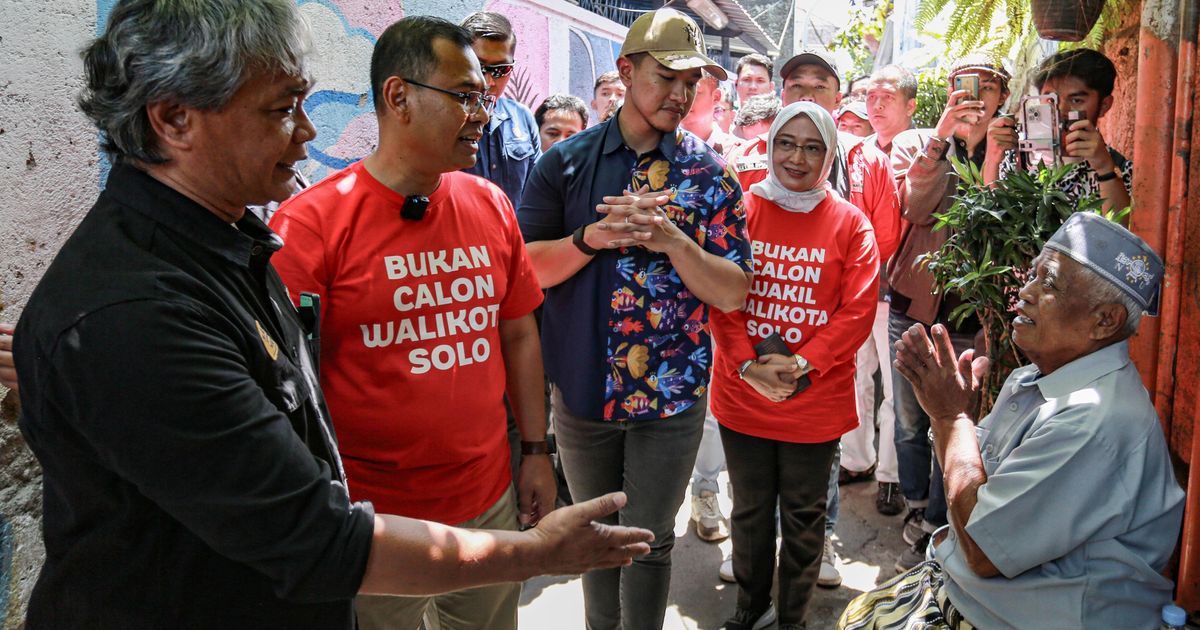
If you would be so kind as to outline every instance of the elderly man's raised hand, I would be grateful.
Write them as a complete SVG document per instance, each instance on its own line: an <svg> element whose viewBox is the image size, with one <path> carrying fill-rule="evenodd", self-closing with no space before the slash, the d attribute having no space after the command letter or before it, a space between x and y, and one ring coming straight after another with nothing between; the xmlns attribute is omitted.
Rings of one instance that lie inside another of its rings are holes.
<svg viewBox="0 0 1200 630"><path fill-rule="evenodd" d="M591 500L558 509L545 516L529 533L543 538L538 548L545 551L540 563L540 574L578 574L592 569L628 566L634 558L650 553L649 542L653 540L653 534L646 529L602 524L595 521L619 510L626 504L627 496L617 491Z"/></svg>
<svg viewBox="0 0 1200 630"><path fill-rule="evenodd" d="M983 379L991 364L987 357L974 358L974 350L967 350L956 359L948 331L942 324L935 324L932 328L933 339L927 334L924 326L916 324L907 330L895 344L896 354L895 367L912 385L918 401L932 420L952 420L963 414L969 414L977 407Z"/></svg>

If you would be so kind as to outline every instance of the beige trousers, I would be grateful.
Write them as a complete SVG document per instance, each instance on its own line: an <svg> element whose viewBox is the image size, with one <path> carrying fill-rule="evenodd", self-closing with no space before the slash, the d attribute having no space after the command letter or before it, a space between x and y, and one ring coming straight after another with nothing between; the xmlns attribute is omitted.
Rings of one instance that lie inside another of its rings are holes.
<svg viewBox="0 0 1200 630"><path fill-rule="evenodd" d="M356 608L360 630L416 630L423 627L427 630L517 630L517 608L522 584L514 582L474 588L428 597L416 597L361 595L356 598ZM498 501L480 516L455 526L466 528L518 530L518 512L515 492L511 486Z"/></svg>

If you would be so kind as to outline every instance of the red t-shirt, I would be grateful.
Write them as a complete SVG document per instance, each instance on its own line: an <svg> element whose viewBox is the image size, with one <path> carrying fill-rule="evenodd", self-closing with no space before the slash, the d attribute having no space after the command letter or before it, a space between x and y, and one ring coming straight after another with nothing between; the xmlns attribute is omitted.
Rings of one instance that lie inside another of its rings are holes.
<svg viewBox="0 0 1200 630"><path fill-rule="evenodd" d="M902 228L898 193L888 156L859 138L838 132L839 143L845 156L849 186L847 200L866 214L873 227L882 262L889 260L898 247ZM749 194L751 185L766 179L768 166L766 133L737 145L727 156L727 161L735 173L745 193Z"/></svg>
<svg viewBox="0 0 1200 630"><path fill-rule="evenodd" d="M337 433L352 499L373 501L377 511L453 524L475 518L496 502L511 482L503 397L506 379L498 329L499 320L527 316L543 298L522 240L512 206L502 190L482 178L458 172L443 174L422 221L404 220L399 215L405 199L372 177L360 162L330 176L283 204L270 223L286 244L272 259L294 300L301 290L321 295L321 382Z"/></svg>
<svg viewBox="0 0 1200 630"><path fill-rule="evenodd" d="M875 314L879 258L872 227L862 212L827 187L828 197L809 213L790 212L752 193L746 195L747 223L754 257L755 277L745 308L731 313L711 312L710 323L716 346L710 405L715 416L722 425L747 435L795 443L819 443L834 440L858 425L854 385L856 352L870 334ZM753 346L777 330L794 353L807 359L813 367L809 389L779 404L769 401L737 376L738 368L746 360L755 358Z"/></svg>

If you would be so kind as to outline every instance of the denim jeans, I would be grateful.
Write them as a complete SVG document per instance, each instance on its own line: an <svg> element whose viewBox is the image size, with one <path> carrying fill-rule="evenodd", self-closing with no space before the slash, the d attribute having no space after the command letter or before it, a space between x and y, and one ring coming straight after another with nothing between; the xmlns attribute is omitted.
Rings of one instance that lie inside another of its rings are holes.
<svg viewBox="0 0 1200 630"><path fill-rule="evenodd" d="M718 428L718 420L710 413L706 414L703 431L695 462L692 478L692 496L698 496L706 490L715 494L720 494L718 478L720 472L725 466L725 458Z"/></svg>
<svg viewBox="0 0 1200 630"><path fill-rule="evenodd" d="M930 419L918 402L914 391L909 381L893 367L893 397L896 420L894 436L897 456L901 490L910 508L923 507L926 529L930 531L947 523L945 495L941 468L936 459L929 439ZM894 311L889 316L889 345L891 363L895 361L895 343L907 329L918 322ZM975 335L951 333L951 341L957 354L973 347Z"/></svg>
<svg viewBox="0 0 1200 630"><path fill-rule="evenodd" d="M707 397L703 398L683 412L669 418L637 421L607 421L576 416L564 405L561 391L556 388L552 394L552 409L559 453L572 497L578 503L615 491L625 491L629 501L618 515L610 515L601 521L650 529L655 536L650 553L634 560L631 566L586 572L582 578L587 629L592 630L662 630L671 574L671 552L674 541L675 516L679 511L695 460L707 409Z"/></svg>
<svg viewBox="0 0 1200 630"><path fill-rule="evenodd" d="M826 538L834 534L840 510L840 502L839 473L841 457L841 446L839 441L839 445L835 448L832 463L830 476L827 489L827 510L825 526L825 532Z"/></svg>

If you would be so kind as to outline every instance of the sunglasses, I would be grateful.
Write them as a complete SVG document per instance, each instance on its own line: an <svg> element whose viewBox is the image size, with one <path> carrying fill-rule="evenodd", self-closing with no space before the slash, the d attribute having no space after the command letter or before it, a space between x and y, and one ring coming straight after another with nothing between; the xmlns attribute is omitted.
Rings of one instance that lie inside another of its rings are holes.
<svg viewBox="0 0 1200 630"><path fill-rule="evenodd" d="M482 72L489 75L494 79L504 78L510 74L514 68L515 62L511 63L488 65L482 65L481 68Z"/></svg>

